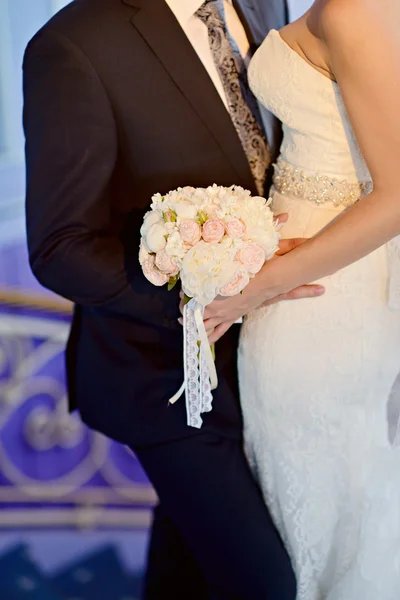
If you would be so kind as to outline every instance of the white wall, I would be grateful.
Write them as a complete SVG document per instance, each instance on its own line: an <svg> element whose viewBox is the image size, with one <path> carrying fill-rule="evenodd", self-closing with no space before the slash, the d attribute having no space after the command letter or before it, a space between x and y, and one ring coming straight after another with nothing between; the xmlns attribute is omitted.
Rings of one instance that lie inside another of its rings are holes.
<svg viewBox="0 0 400 600"><path fill-rule="evenodd" d="M29 40L40 27L58 10L67 4L69 0L0 0L0 221L6 219L13 206L19 211L24 193L24 171L23 154L24 140L21 121L22 109L22 73L21 68L24 50Z"/></svg>
<svg viewBox="0 0 400 600"><path fill-rule="evenodd" d="M301 16L309 9L313 2L313 0L288 0L291 20L295 20Z"/></svg>

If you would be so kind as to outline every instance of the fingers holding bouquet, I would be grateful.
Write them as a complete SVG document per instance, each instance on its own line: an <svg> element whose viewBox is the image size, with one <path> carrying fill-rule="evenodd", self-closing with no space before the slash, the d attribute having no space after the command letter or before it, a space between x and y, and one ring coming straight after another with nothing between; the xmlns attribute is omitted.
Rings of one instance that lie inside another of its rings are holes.
<svg viewBox="0 0 400 600"><path fill-rule="evenodd" d="M284 294L265 299L263 281L256 276L242 292L240 295L229 298L219 296L211 303L206 307L204 315L206 329L216 331L212 338L215 344L219 337L216 332L227 331L231 324L258 307L271 305L281 301L296 300L316 297L324 294L325 290L323 286L315 284L301 286ZM306 241L305 238L281 239L278 248L271 260L279 260L279 257L284 255L293 250ZM220 326L224 324L229 325L226 330ZM263 268L268 269L267 263ZM277 223L281 222L277 216Z"/></svg>

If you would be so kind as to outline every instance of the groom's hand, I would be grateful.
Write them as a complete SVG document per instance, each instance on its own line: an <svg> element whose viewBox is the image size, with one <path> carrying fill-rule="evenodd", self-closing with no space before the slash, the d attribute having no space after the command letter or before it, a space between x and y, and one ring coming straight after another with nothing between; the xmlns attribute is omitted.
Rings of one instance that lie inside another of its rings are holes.
<svg viewBox="0 0 400 600"><path fill-rule="evenodd" d="M323 286L314 284L310 285L304 285L286 293L261 303L257 302L254 305L254 294L249 294L249 301L247 302L246 288L242 294L228 298L220 297L206 307L204 315L204 321L206 330L211 344L219 340L238 319L257 307L262 306L268 306L281 301L292 300L296 300L320 296L324 294L325 290ZM279 250L275 255L279 257L290 252L307 240L303 238L281 240ZM181 303L181 311L183 308L183 303ZM255 283L257 278L251 281Z"/></svg>

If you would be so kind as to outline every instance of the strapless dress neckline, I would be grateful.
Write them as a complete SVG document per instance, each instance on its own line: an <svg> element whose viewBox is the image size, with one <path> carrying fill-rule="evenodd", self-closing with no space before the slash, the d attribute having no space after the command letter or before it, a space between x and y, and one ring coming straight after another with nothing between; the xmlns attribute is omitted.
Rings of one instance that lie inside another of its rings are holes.
<svg viewBox="0 0 400 600"><path fill-rule="evenodd" d="M339 87L338 83L334 80L330 78L325 75L304 58L295 50L290 46L282 36L279 30L273 29L269 33L267 37L274 35L276 35L280 42L285 46L288 51L292 53L307 67L313 71L319 76L328 81L328 83L333 84L338 87Z"/></svg>
<svg viewBox="0 0 400 600"><path fill-rule="evenodd" d="M284 136L281 148L281 159L291 166L308 175L324 176L334 180L347 181L350 185L371 182L369 170L361 153L337 83L316 69L295 51L282 37L278 30L273 29L255 54L249 66L249 83L257 99L282 122Z"/></svg>

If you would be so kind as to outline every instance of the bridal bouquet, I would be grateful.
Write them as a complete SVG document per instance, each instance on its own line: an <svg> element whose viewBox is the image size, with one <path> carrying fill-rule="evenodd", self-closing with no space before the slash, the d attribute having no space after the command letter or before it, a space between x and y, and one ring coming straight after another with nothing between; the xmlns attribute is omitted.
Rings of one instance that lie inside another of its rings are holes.
<svg viewBox="0 0 400 600"><path fill-rule="evenodd" d="M232 296L240 293L263 266L266 260L272 258L278 248L280 236L267 200L260 197L252 197L250 192L238 186L224 187L214 185L207 188L184 187L170 192L164 196L157 194L152 197L151 210L145 215L142 227L139 260L145 277L156 286L168 285L169 290L180 280L187 301L184 311L184 356L185 380L180 390L169 402L174 403L186 390L188 425L200 428L202 423L201 414L211 410L212 397L211 390L217 387L217 376L211 350L203 322L204 307L210 303L218 296Z"/></svg>

